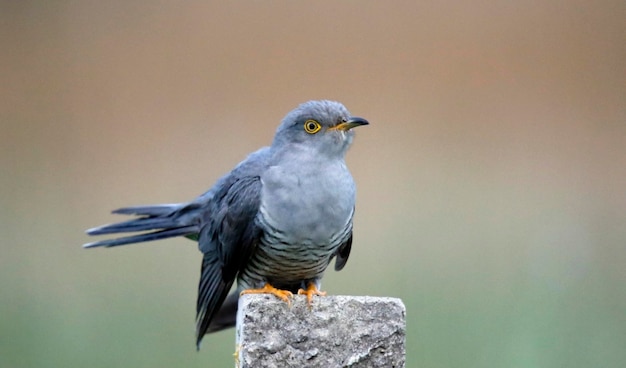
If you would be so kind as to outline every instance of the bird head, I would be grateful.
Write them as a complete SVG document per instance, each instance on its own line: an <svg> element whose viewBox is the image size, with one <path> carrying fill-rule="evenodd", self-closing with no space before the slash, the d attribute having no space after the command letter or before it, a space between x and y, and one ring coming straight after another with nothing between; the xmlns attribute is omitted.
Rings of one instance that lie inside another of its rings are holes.
<svg viewBox="0 0 626 368"><path fill-rule="evenodd" d="M343 156L352 142L354 135L352 129L358 126L370 124L365 119L352 116L343 104L333 101L322 100L318 101L310 101L302 104L287 114L278 128L274 138L273 147L288 147L299 146L315 150L318 154L338 155Z"/></svg>

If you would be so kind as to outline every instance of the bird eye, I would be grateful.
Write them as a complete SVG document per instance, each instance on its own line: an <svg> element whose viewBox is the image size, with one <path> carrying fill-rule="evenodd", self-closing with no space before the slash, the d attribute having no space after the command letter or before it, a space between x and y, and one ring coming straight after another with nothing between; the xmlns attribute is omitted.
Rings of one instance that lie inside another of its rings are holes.
<svg viewBox="0 0 626 368"><path fill-rule="evenodd" d="M307 120L304 124L304 129L307 133L312 134L314 134L318 132L321 128L321 124L314 120Z"/></svg>

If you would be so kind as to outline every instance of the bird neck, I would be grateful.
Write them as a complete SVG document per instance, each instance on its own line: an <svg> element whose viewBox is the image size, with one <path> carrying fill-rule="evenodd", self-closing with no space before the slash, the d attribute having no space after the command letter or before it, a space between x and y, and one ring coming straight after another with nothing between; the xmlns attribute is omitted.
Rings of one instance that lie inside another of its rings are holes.
<svg viewBox="0 0 626 368"><path fill-rule="evenodd" d="M342 147L330 146L332 147L321 147L308 145L306 144L293 143L284 145L279 148L272 148L274 161L289 162L297 164L312 163L320 163L318 164L345 162L345 154L347 150Z"/></svg>

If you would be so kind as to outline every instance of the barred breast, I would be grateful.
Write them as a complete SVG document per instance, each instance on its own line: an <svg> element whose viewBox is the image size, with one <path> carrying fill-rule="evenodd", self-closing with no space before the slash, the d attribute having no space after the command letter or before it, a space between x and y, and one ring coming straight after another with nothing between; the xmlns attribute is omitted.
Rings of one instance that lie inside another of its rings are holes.
<svg viewBox="0 0 626 368"><path fill-rule="evenodd" d="M293 290L306 286L306 282L320 279L340 245L348 239L352 230L353 207L355 192L353 180L342 161L337 165L324 167L324 175L316 175L300 170L302 174L297 177L287 175L278 168L263 178L263 191L260 209L256 220L259 227L263 230L263 234L254 252L239 276L239 286L243 288L258 288L267 282L278 288Z"/></svg>

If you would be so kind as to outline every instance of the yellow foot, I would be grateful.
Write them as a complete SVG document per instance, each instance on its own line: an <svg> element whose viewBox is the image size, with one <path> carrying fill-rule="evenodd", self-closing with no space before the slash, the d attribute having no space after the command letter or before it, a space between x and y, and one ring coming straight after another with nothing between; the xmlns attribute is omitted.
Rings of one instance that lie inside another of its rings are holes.
<svg viewBox="0 0 626 368"><path fill-rule="evenodd" d="M247 289L242 291L239 295L250 294L271 294L286 302L290 306L290 298L294 295L290 291L286 290L277 289L272 286L267 282L262 288L258 289Z"/></svg>
<svg viewBox="0 0 626 368"><path fill-rule="evenodd" d="M311 307L311 303L312 301L313 295L324 296L326 295L326 292L325 292L318 290L315 284L311 282L308 286L306 290L302 289L298 289L298 295L306 295L309 307Z"/></svg>
<svg viewBox="0 0 626 368"><path fill-rule="evenodd" d="M240 366L239 356L241 347L238 343L236 346L236 350L234 354L233 355L235 362L235 367L237 368L241 367Z"/></svg>

